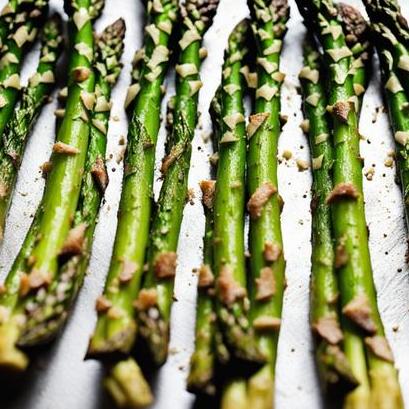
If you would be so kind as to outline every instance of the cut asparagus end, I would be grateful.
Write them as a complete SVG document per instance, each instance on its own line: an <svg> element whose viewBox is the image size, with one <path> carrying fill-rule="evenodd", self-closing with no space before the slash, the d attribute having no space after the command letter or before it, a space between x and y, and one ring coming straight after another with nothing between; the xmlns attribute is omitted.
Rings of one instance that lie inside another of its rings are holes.
<svg viewBox="0 0 409 409"><path fill-rule="evenodd" d="M349 393L346 397L343 407L343 409L374 409L370 405L370 392L366 386L359 386L352 391L354 392Z"/></svg>
<svg viewBox="0 0 409 409"><path fill-rule="evenodd" d="M247 409L249 408L247 400L246 382L242 379L234 380L225 387L222 398L220 408L223 409Z"/></svg>
<svg viewBox="0 0 409 409"><path fill-rule="evenodd" d="M404 406L398 379L397 372L392 363L385 361L377 360L376 366L372 369L370 369L369 373L371 384L371 409L403 409Z"/></svg>
<svg viewBox="0 0 409 409"><path fill-rule="evenodd" d="M209 351L205 350L198 350L192 355L189 375L187 381L187 390L192 393L199 394L204 394L212 396L216 393L214 382L213 384L214 368L214 361L213 357L209 355Z"/></svg>
<svg viewBox="0 0 409 409"><path fill-rule="evenodd" d="M353 374L351 367L347 358L342 350L337 345L330 345L323 341L317 349L317 359L320 376L326 389L328 389L329 395L342 395L354 389L359 383L359 382Z"/></svg>
<svg viewBox="0 0 409 409"><path fill-rule="evenodd" d="M111 370L104 382L106 389L117 405L119 407L132 409L143 408L149 405L153 402L153 397L149 385L145 379L141 370L135 361L131 358L116 364Z"/></svg>
<svg viewBox="0 0 409 409"><path fill-rule="evenodd" d="M169 325L167 321L163 319L159 310L157 307L153 307L148 311L141 311L139 314L139 323L140 327L139 330L153 362L158 367L164 364L168 355L169 333ZM151 310L155 311L154 316L158 318L152 318L153 314L150 313Z"/></svg>
<svg viewBox="0 0 409 409"><path fill-rule="evenodd" d="M104 359L117 358L129 354L134 344L136 332L136 324L132 321L127 322L126 325L116 325L117 330L111 329L109 324L115 324L111 320L106 323L106 327L103 319L98 324L96 331L90 340L88 350L86 355L86 359ZM111 330L107 337L104 329L108 328Z"/></svg>
<svg viewBox="0 0 409 409"><path fill-rule="evenodd" d="M248 407L252 409L271 409L273 405L274 397L274 376L271 369L271 365L265 365L263 368L249 379L248 384L247 392L248 398Z"/></svg>
<svg viewBox="0 0 409 409"><path fill-rule="evenodd" d="M0 367L8 371L23 372L27 367L29 363L28 357L20 350L16 346L20 332L18 327L12 320L8 322L0 325Z"/></svg>
<svg viewBox="0 0 409 409"><path fill-rule="evenodd" d="M220 323L227 347L233 356L238 360L243 362L249 371L253 372L259 369L262 365L266 363L266 356L261 352L252 329L248 328L247 323L241 317L237 318L235 312L235 305L231 307L221 307L220 318Z"/></svg>

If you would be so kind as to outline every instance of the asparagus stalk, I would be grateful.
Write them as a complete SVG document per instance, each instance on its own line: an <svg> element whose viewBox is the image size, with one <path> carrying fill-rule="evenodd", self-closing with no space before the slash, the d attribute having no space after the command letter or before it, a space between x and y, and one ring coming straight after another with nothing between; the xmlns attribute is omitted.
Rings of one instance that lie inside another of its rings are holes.
<svg viewBox="0 0 409 409"><path fill-rule="evenodd" d="M390 51L393 57L393 62L394 70L406 92L409 92L409 28L406 21L401 12L398 2L395 0L363 0L374 30L379 34L376 37L380 43L376 45Z"/></svg>
<svg viewBox="0 0 409 409"><path fill-rule="evenodd" d="M209 180L203 180L200 184L202 192L202 203L204 210L206 222L205 227L205 233L203 241L203 263L199 270L198 289L198 297L196 310L195 349L190 361L190 370L187 382L187 389L191 392L201 394L213 395L215 391L214 379L215 375L216 354L214 352L215 344L216 320L214 312L214 277L212 272L213 262L213 205L215 186L215 181Z"/></svg>
<svg viewBox="0 0 409 409"><path fill-rule="evenodd" d="M95 102L91 98L92 112L92 123L90 131L90 138L79 200L70 232L80 232L82 236L82 246L75 252L69 255L59 268L59 280L54 281L47 290L47 296L31 310L24 331L19 340L19 345L26 346L36 345L54 338L68 317L69 311L81 287L89 262L98 213L103 196L108 183L108 178L105 166L105 159L109 121L111 106L110 98L112 89L116 82L121 71L122 65L120 61L123 50L125 31L125 22L121 19L106 27L100 36L96 38L95 61L96 78L95 95Z"/></svg>
<svg viewBox="0 0 409 409"><path fill-rule="evenodd" d="M224 60L222 84L220 94L220 114L219 123L221 127L218 144L219 158L217 170L217 180L214 207L214 271L216 279L216 308L218 320L224 341L233 358L241 360L254 368L264 363L265 358L258 348L253 331L248 320L249 301L247 296L244 245L244 206L246 145L245 132L245 124L243 102L245 69L243 70L243 60L248 51L246 42L249 31L248 20L238 24L229 38Z"/></svg>
<svg viewBox="0 0 409 409"><path fill-rule="evenodd" d="M365 217L362 182L362 166L359 154L359 137L352 76L350 70L352 66L352 51L347 45L343 28L337 17L337 11L330 0L311 2L304 0L296 0L306 23L314 32L323 48L330 91L328 97L333 124L334 165L333 170L333 189L327 199L331 206L334 237L336 241L335 256L335 266L338 272L343 319L345 353L348 358L354 375L361 384L347 397L346 404L348 408L366 407L377 408L399 408L403 406L396 370L393 365L393 357L386 339L377 306L375 289L373 281L368 242L368 235ZM316 96L309 101L313 103L320 97Z"/></svg>
<svg viewBox="0 0 409 409"><path fill-rule="evenodd" d="M2 141L3 145L3 149L0 153L0 237L3 236L5 221L12 196L17 174L29 135L45 103L49 101L49 96L54 86L57 61L62 52L63 46L63 40L61 35L62 25L61 19L59 15L55 14L52 18L47 21L42 32L42 43L39 63L36 72L31 78L28 85L23 91L21 98L21 104L14 112L4 131Z"/></svg>
<svg viewBox="0 0 409 409"><path fill-rule="evenodd" d="M20 73L24 56L26 55L27 46L35 41L38 29L45 18L48 10L48 0L29 0L25 6L26 12L20 13L21 19L13 24L13 29L12 33L5 42L3 48L4 54L0 61L0 135L3 134L5 127L12 115L19 95L20 86Z"/></svg>
<svg viewBox="0 0 409 409"><path fill-rule="evenodd" d="M183 215L183 211L188 195L188 180L191 152L191 145L197 121L197 109L199 90L202 84L199 78L199 73L201 62L201 42L203 36L211 24L218 5L218 0L188 0L181 7L181 17L183 24L181 32L179 62L176 68L177 75L176 96L174 100L173 119L166 146L166 155L162 162L162 172L164 179L153 220L150 234L151 242L147 256L149 267L142 290L142 297L147 290L156 296L155 303L147 308L139 308L138 313L140 332L156 365L161 365L166 361L169 341L171 307L173 299L174 278L176 273L177 247Z"/></svg>
<svg viewBox="0 0 409 409"><path fill-rule="evenodd" d="M249 282L251 306L251 321L256 333L259 348L267 358L268 364L249 379L248 386L248 405L257 408L271 408L273 398L275 365L285 280L285 264L280 219L280 197L277 192L277 151L280 132L280 87L285 75L279 72L280 53L289 13L288 1L276 0L249 0L249 4L257 51L257 87L253 114L250 118L248 131L249 143L247 161L247 184L250 197L247 206L250 216L250 232L249 239L250 263Z"/></svg>
<svg viewBox="0 0 409 409"><path fill-rule="evenodd" d="M399 80L393 55L393 44L399 42L395 36L387 38L392 42L385 41L383 26L375 22L379 19L386 19L385 21L389 23L388 27L396 30L396 24L406 26L406 21L400 13L399 7L390 1L385 9L375 8L376 3L373 4L365 2L371 18L373 39L381 62L382 76L384 86L390 121L394 135L396 150L396 156L402 191L407 224L409 225L409 167L408 156L407 137L409 130L409 119L408 112L406 108L409 104L409 100L402 84ZM400 16L397 20L387 19L390 14L395 15L397 12Z"/></svg>
<svg viewBox="0 0 409 409"><path fill-rule="evenodd" d="M8 313L0 327L2 342L0 346L0 365L23 371L28 363L27 359L22 359L19 351L15 348L26 320L25 312L35 308L36 302L40 301L53 281L57 280L59 260L72 252L80 237L69 234L70 222L74 216L78 201L85 162L90 131L88 100L94 91L95 77L92 69L94 42L92 25L89 13L91 6L91 0L73 0L64 4L69 15L72 45L69 66L71 67L67 103L66 114L59 130L51 159L52 169L48 177L45 191L38 215L29 231L23 250L17 257L16 262L22 268L16 269L14 265L6 281L6 288L1 303Z"/></svg>
<svg viewBox="0 0 409 409"><path fill-rule="evenodd" d="M3 52L3 46L7 37L10 33L15 17L18 5L18 0L10 0L6 4L1 11L0 18L0 51Z"/></svg>
<svg viewBox="0 0 409 409"><path fill-rule="evenodd" d="M407 224L409 225L409 160L408 162L409 147L407 143L407 137L409 134L409 115L407 108L409 105L409 99L400 82L394 69L393 57L389 50L384 48L383 42L378 42L382 32L378 31L378 27L374 24L374 41L376 42L378 54L381 62L382 75L391 126L394 134L398 172L403 196Z"/></svg>
<svg viewBox="0 0 409 409"><path fill-rule="evenodd" d="M327 105L325 92L324 75L319 55L310 42L305 42L304 47L304 66L300 73L300 79L302 87L304 113L307 120L305 130L308 136L313 166L312 200L311 205L312 217L311 296L310 319L316 342L315 348L316 360L323 390L327 396L354 388L358 383L351 371L350 365L344 353L343 336L337 302L339 290L334 264L335 258L334 254L330 207L326 200L333 188L332 181L333 149L330 137L331 132L326 110ZM316 106L308 103L315 94L319 97Z"/></svg>
<svg viewBox="0 0 409 409"><path fill-rule="evenodd" d="M87 356L103 358L112 355L125 355L129 353L134 343L136 335L136 323L134 317L134 301L140 288L149 230L156 141L159 129L160 104L162 95L161 89L168 64L169 54L168 47L171 33L178 9L176 0L161 0L148 9L148 24L146 28L145 49L146 59L143 65L139 87L129 128L122 195L118 215L118 224L112 257L104 292L97 302L98 318L97 324L89 345Z"/></svg>

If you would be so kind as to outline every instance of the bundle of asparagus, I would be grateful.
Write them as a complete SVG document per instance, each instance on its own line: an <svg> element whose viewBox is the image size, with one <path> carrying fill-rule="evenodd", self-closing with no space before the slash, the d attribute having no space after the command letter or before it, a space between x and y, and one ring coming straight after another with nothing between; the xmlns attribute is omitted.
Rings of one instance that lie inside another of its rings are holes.
<svg viewBox="0 0 409 409"><path fill-rule="evenodd" d="M405 19L401 13L398 2L394 0L364 0L370 18L372 30L372 37L380 59L382 75L389 115L396 145L396 156L405 209L407 223L409 223L409 165L408 158L409 114L406 108L409 102L408 95L409 89L407 72L409 57L409 28Z"/></svg>
<svg viewBox="0 0 409 409"><path fill-rule="evenodd" d="M344 406L350 408L403 408L397 373L393 365L393 357L386 339L377 306L368 245L368 235L365 218L362 184L362 166L359 154L358 111L359 106L357 94L363 96L366 72L362 68L362 52L365 47L359 40L365 25L358 12L347 6L338 12L330 0L315 2L296 0L308 29L322 48L322 70L329 84L327 95L323 95L318 66L319 56L315 53L306 55L306 66L301 73L305 100L305 110L310 122L310 139L314 138L313 146L314 192L316 196L314 205L313 240L312 322L319 343L317 356L326 387L337 384L348 390L358 384L345 398ZM329 104L326 109L330 114L331 121L327 122L323 115L322 94ZM332 235L335 241L335 250L327 253L324 247ZM338 286L342 316L338 317L336 307ZM328 126L332 126L332 143L327 142L330 134ZM331 206L331 227L329 213L327 205ZM337 281L334 276L333 267L337 273ZM324 250L329 258L323 257ZM329 169L332 165L331 175Z"/></svg>
<svg viewBox="0 0 409 409"><path fill-rule="evenodd" d="M4 317L0 326L0 365L17 370L24 370L28 363L27 357L16 347L24 330L30 312L36 310L37 303L42 302L46 296L47 304L55 300L55 295L46 293L57 282L66 287L63 277L59 275L59 267L63 259L78 253L82 248L85 230L70 229L79 198L82 178L82 170L85 166L90 130L90 104L95 88L95 79L93 64L94 39L92 25L92 18L97 16L93 11L100 8L95 6L95 0L67 0L65 4L70 20L70 28L71 50L69 64L70 73L66 113L58 133L51 160L52 168L48 177L46 187L42 201L21 250L14 263L5 281L5 287L0 301Z"/></svg>
<svg viewBox="0 0 409 409"><path fill-rule="evenodd" d="M136 302L141 334L156 366L165 363L168 350L170 318L177 258L176 252L183 215L183 211L188 195L188 180L192 141L197 121L197 109L199 90L202 85L199 76L201 61L206 56L206 50L201 47L202 37L212 23L218 4L218 0L187 0L181 7L181 18L183 23L181 31L179 60L176 66L176 95L173 100L172 116L166 148L166 155L162 162L163 183L153 217L150 235L150 244L147 254L149 266L144 281L143 287ZM150 300L148 304L144 301L148 293Z"/></svg>
<svg viewBox="0 0 409 409"><path fill-rule="evenodd" d="M174 24L177 18L178 7L176 0L162 0L147 8L148 23L145 28L144 58L139 83L135 84L130 92L136 99L133 103L134 109L131 118L128 134L128 143L125 160L125 169L122 194L118 214L118 223L114 247L104 293L97 301L98 321L93 335L90 341L87 356L103 359L114 356L121 357L129 353L134 343L137 329L134 314L134 302L140 288L144 265L146 244L148 240L154 170L155 148L160 122L160 104L162 96L161 89L167 69L170 52L168 47ZM128 97L127 102L131 102L132 98Z"/></svg>

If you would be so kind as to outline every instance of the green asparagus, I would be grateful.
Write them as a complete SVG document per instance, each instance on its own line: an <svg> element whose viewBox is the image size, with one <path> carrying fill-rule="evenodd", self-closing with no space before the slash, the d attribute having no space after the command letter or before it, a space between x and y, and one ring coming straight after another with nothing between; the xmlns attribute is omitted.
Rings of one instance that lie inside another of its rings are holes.
<svg viewBox="0 0 409 409"><path fill-rule="evenodd" d="M63 44L63 40L61 35L62 25L60 16L56 14L50 19L45 24L42 35L42 44L39 63L36 72L31 78L28 85L23 91L20 106L14 111L12 116L4 131L2 139L3 149L0 154L0 238L3 234L5 221L10 203L17 174L29 135L44 105L48 100L54 85L57 61L62 52Z"/></svg>
<svg viewBox="0 0 409 409"><path fill-rule="evenodd" d="M15 20L16 14L18 10L18 0L9 0L3 8L0 15L0 51L3 52L3 46L7 37L9 35Z"/></svg>
<svg viewBox="0 0 409 409"><path fill-rule="evenodd" d="M308 136L312 160L313 183L311 208L312 214L311 298L310 319L316 342L315 348L317 365L321 379L322 389L326 395L350 390L358 384L351 370L350 365L344 353L343 346L343 336L337 302L339 291L334 265L334 255L330 208L326 199L333 189L332 182L333 149L330 137L331 133L326 111L326 104L325 86L323 82L324 74L321 66L320 55L308 41L304 46L304 66L300 73L303 97L303 107L306 120L302 125ZM318 95L317 104L312 105L308 103L313 95Z"/></svg>
<svg viewBox="0 0 409 409"><path fill-rule="evenodd" d="M191 358L189 376L187 382L187 388L190 392L202 394L215 395L215 390L214 379L215 375L216 355L214 352L215 344L216 318L214 312L214 276L212 271L213 265L213 203L215 187L215 181L209 180L203 180L200 184L202 192L202 203L204 210L206 220L205 229L205 233L203 241L203 263L199 270L197 311L196 318L195 341L195 350Z"/></svg>
<svg viewBox="0 0 409 409"><path fill-rule="evenodd" d="M381 61L382 75L390 120L396 145L396 155L404 203L407 224L409 225L409 150L408 144L409 126L409 116L406 107L409 106L409 100L402 84L399 80L397 73L393 55L393 47L399 40L394 36L390 36L386 39L384 35L385 31L382 25L375 23L380 19L384 19L389 23L388 27L392 30L396 24L406 26L406 23L402 15L397 20L387 20L388 15L392 15L396 12L400 13L399 8L394 7L394 3L390 2L384 9L374 8L377 2L371 3L365 2L371 18L372 26L373 40L377 47L377 51Z"/></svg>
<svg viewBox="0 0 409 409"><path fill-rule="evenodd" d="M151 241L147 255L149 266L145 279L142 292L148 291L156 296L156 302L148 307L139 309L138 314L141 336L145 341L155 364L160 365L164 363L167 357L171 307L173 299L174 278L176 273L177 247L183 215L183 211L188 195L188 180L191 152L191 145L197 121L197 109L199 90L202 84L199 78L199 73L201 62L201 42L203 36L211 24L218 5L218 0L188 0L181 7L181 20L182 24L179 61L176 67L177 81L172 123L166 146L166 155L162 162L161 170L164 179L152 223L150 235Z"/></svg>
<svg viewBox="0 0 409 409"><path fill-rule="evenodd" d="M216 279L216 309L218 320L224 341L233 358L240 360L252 369L259 367L265 360L265 356L260 352L248 319L249 301L247 296L244 245L244 209L246 145L244 109L243 104L245 71L243 60L248 51L247 44L249 29L249 21L245 20L238 24L229 38L224 60L222 84L220 95L220 103L221 113L220 118L221 130L218 143L218 155L217 178L214 207L214 271Z"/></svg>
<svg viewBox="0 0 409 409"><path fill-rule="evenodd" d="M405 19L401 13L397 0L363 0L374 30L379 34L376 37L379 42L375 43L381 47L389 50L393 57L393 66L395 72L406 92L409 92L409 28Z"/></svg>
<svg viewBox="0 0 409 409"><path fill-rule="evenodd" d="M51 160L52 168L48 178L43 198L33 224L28 233L22 249L6 280L4 293L0 302L3 309L7 312L0 329L1 334L0 353L0 365L22 371L27 365L28 361L15 347L26 320L25 312L35 307L36 302L41 300L50 284L58 278L58 265L61 258L71 254L75 247L72 243L72 235L68 233L78 202L90 131L89 114L89 97L93 95L95 84L95 77L93 69L93 59L94 39L90 13L92 1L88 0L66 0L65 5L70 18L70 35L72 43L69 65L71 67L70 74L66 113L58 133Z"/></svg>
<svg viewBox="0 0 409 409"><path fill-rule="evenodd" d="M104 293L97 301L98 321L89 345L87 356L102 358L112 355L125 355L129 353L134 343L137 329L134 314L134 302L140 288L145 258L145 250L148 241L156 141L159 129L160 104L162 96L161 90L169 59L169 41L177 15L178 8L176 0L162 0L147 4L148 24L146 28L145 49L146 59L143 64L140 83L133 93L136 97L128 133L128 144L126 154L123 187L118 216L118 223L114 247ZM132 99L128 97L128 102L132 104Z"/></svg>
<svg viewBox="0 0 409 409"><path fill-rule="evenodd" d="M70 233L73 239L78 239L77 250L68 255L59 268L59 280L54 281L47 290L45 298L34 307L30 312L27 323L19 340L19 345L24 346L38 345L53 338L64 323L81 286L88 266L91 253L94 232L101 201L108 183L108 178L105 166L105 158L109 120L112 104L110 100L111 92L121 71L122 65L120 61L123 50L123 43L125 32L125 22L120 19L107 27L96 40L95 61L96 80L95 97L91 97L90 104L92 123L90 131L90 138L79 200Z"/></svg>
<svg viewBox="0 0 409 409"><path fill-rule="evenodd" d="M48 0L29 0L25 6L26 12L20 14L23 17L13 24L13 30L5 42L3 48L4 53L0 61L0 135L2 135L7 124L12 115L19 96L20 84L20 74L23 60L27 50L28 45L32 44L35 40L39 26L43 23L48 11Z"/></svg>
<svg viewBox="0 0 409 409"><path fill-rule="evenodd" d="M248 0L257 50L257 79L254 112L250 117L248 132L249 143L247 161L247 184L250 197L247 206L250 216L250 231L249 240L250 262L249 283L251 307L251 323L256 332L259 348L268 359L268 364L249 379L248 386L248 405L257 408L270 408L273 400L275 364L285 281L285 264L280 219L280 197L277 192L277 165L278 143L280 132L280 87L285 75L279 72L280 54L287 21L289 17L289 8L286 0Z"/></svg>
<svg viewBox="0 0 409 409"><path fill-rule="evenodd" d="M386 339L377 306L375 286L373 281L368 242L368 235L365 217L362 183L362 165L359 154L359 134L352 74L353 52L347 45L344 31L338 17L338 13L331 0L324 0L313 2L305 0L296 0L308 28L316 35L323 49L325 65L329 83L328 109L331 113L333 129L334 161L333 172L333 189L326 199L331 205L333 231L336 242L334 263L338 273L342 312L342 325L344 329L344 349L353 373L360 385L346 397L346 408L402 408L403 404L396 370L393 365L393 357ZM315 96L308 101L315 104L319 97Z"/></svg>

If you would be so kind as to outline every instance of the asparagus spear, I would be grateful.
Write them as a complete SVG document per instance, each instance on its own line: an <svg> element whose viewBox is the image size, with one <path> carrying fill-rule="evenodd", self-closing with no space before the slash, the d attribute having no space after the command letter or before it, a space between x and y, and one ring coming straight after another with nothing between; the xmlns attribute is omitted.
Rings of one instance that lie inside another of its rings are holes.
<svg viewBox="0 0 409 409"><path fill-rule="evenodd" d="M156 295L155 303L147 308L139 308L138 315L141 334L156 365L160 365L164 363L167 357L171 307L173 299L174 278L176 271L177 247L184 206L188 193L188 180L191 152L191 145L197 121L197 107L199 90L202 84L199 78L199 73L201 61L201 39L211 24L218 5L218 0L188 0L181 7L181 18L183 22L181 37L179 42L180 50L179 62L176 67L177 77L176 96L174 102L173 119L166 146L166 155L162 162L162 172L164 179L153 220L150 234L151 242L147 256L149 268L145 278L143 293L148 291Z"/></svg>
<svg viewBox="0 0 409 409"><path fill-rule="evenodd" d="M249 238L250 264L249 280L251 307L251 317L252 325L255 329L259 348L268 359L268 364L251 378L248 383L248 406L270 408L272 403L272 394L274 387L274 374L285 278L285 265L280 220L280 198L277 192L277 150L280 131L280 87L285 75L279 72L280 53L289 13L288 1L278 0L249 0L249 4L257 49L257 86L254 110L250 120L248 131L249 143L247 161L248 170L247 177L248 192L250 196L247 206L250 216L250 233Z"/></svg>
<svg viewBox="0 0 409 409"><path fill-rule="evenodd" d="M1 11L0 18L0 51L3 52L2 48L8 35L9 35L12 28L13 23L15 19L15 15L17 11L18 4L18 0L10 0L6 4Z"/></svg>
<svg viewBox="0 0 409 409"><path fill-rule="evenodd" d="M375 37L381 42L376 44L390 51L393 57L393 62L394 70L406 92L409 92L409 28L406 21L401 12L398 2L395 0L363 0L374 30L379 34Z"/></svg>
<svg viewBox="0 0 409 409"><path fill-rule="evenodd" d="M337 11L330 0L311 2L304 0L296 0L307 25L314 31L324 51L326 72L328 77L330 91L328 96L334 131L333 135L334 153L333 182L334 187L327 199L331 206L334 237L336 241L335 258L335 266L338 272L343 316L344 340L345 353L348 358L354 375L361 384L347 398L346 404L348 408L364 407L379 408L399 408L403 406L396 370L393 365L393 357L386 339L378 310L370 260L367 229L365 218L362 183L361 162L359 156L359 137L351 71L352 51L346 44L344 31L337 17ZM319 96L315 96L308 101L314 105ZM366 362L364 351L366 352L368 363Z"/></svg>
<svg viewBox="0 0 409 409"><path fill-rule="evenodd" d="M57 331L61 328L68 316L69 311L81 287L89 262L93 240L93 236L100 206L108 181L105 165L105 158L109 120L111 108L110 98L112 89L116 82L121 71L122 65L120 61L123 50L123 43L125 32L125 22L121 18L107 27L96 40L95 59L96 78L95 95L95 103L92 108L92 123L90 131L90 138L80 195L71 231L79 232L83 235L81 248L68 256L59 269L59 280L54 281L47 290L47 296L31 310L24 331L19 340L19 345L25 346L36 345L55 338Z"/></svg>
<svg viewBox="0 0 409 409"><path fill-rule="evenodd" d="M213 203L215 187L215 181L211 180L203 180L200 184L202 192L202 203L204 210L206 220L205 229L205 233L203 241L203 263L199 270L198 289L198 298L196 310L195 349L190 361L190 370L187 382L187 389L191 392L212 395L215 393L215 385L213 384L215 373L215 363L216 354L214 353L215 341L216 321L214 311L214 277L212 272L213 260Z"/></svg>
<svg viewBox="0 0 409 409"><path fill-rule="evenodd" d="M373 39L377 47L377 51L381 62L382 76L384 86L390 121L395 141L397 162L404 203L407 224L409 225L409 159L408 152L407 137L409 130L409 114L406 108L409 106L409 100L405 91L397 76L395 69L394 70L393 56L382 40L382 30L379 30L379 25L373 25Z"/></svg>
<svg viewBox="0 0 409 409"><path fill-rule="evenodd" d="M4 53L0 61L0 135L2 135L6 125L12 115L19 95L20 85L20 73L24 56L26 55L27 46L35 41L39 25L41 25L46 16L48 9L48 0L29 0L25 6L27 12L21 13L22 18L14 24L12 33L5 42L3 49Z"/></svg>
<svg viewBox="0 0 409 409"><path fill-rule="evenodd" d="M384 37L385 31L383 25L375 23L380 19L388 23L388 28L393 29L399 28L401 24L406 27L406 21L401 14L398 6L391 2L384 9L376 8L376 1L374 4L365 2L371 18L373 39L374 44L376 44L377 50L381 63L383 81L390 120L395 140L397 162L404 202L407 225L409 225L409 167L408 156L407 137L409 130L409 117L406 107L409 106L409 100L402 84L399 80L393 55L393 50L394 44L398 43L398 39L394 36ZM396 20L388 19L388 16L395 15L395 11L400 16Z"/></svg>
<svg viewBox="0 0 409 409"><path fill-rule="evenodd" d="M87 356L103 358L113 354L127 355L133 346L136 334L136 327L133 304L141 284L146 246L148 240L154 165L154 153L159 126L161 88L168 64L169 52L168 45L177 11L177 0L160 0L148 9L148 24L146 28L145 49L146 59L143 65L139 92L134 103L134 109L128 132L128 143L125 161L125 169L122 194L118 215L118 224L112 257L104 292L97 302L98 321L89 345Z"/></svg>
<svg viewBox="0 0 409 409"><path fill-rule="evenodd" d="M351 371L350 365L343 350L343 337L337 303L339 291L334 265L334 255L330 208L326 199L333 189L332 182L333 149L330 137L330 126L326 111L327 102L325 94L324 73L322 69L319 54L310 43L306 42L304 46L304 67L300 73L303 97L303 109L307 120L305 130L308 136L313 166L313 177L311 209L312 213L311 300L310 319L316 342L315 349L317 366L319 371L322 387L327 396L349 390L357 385L357 381ZM313 106L307 102L315 95L319 96L317 104Z"/></svg>
<svg viewBox="0 0 409 409"><path fill-rule="evenodd" d="M243 68L243 60L248 51L246 42L249 31L248 21L245 20L238 24L229 38L224 60L222 84L220 94L220 118L221 130L218 143L219 147L219 158L217 170L217 180L214 207L214 269L217 295L216 306L217 315L224 341L233 357L249 364L253 367L257 367L266 360L259 350L248 317L249 302L246 290L246 278L244 248L244 185L246 149L244 109L243 105L244 77L246 72Z"/></svg>
<svg viewBox="0 0 409 409"><path fill-rule="evenodd" d="M38 215L28 233L25 244L6 280L6 293L2 296L1 305L7 312L7 316L0 327L2 343L0 347L0 365L20 370L24 370L28 362L15 347L26 319L25 312L35 308L35 304L44 297L45 289L57 278L59 259L63 256L67 256L78 243L78 238L69 233L70 221L74 216L79 196L90 131L88 112L88 101L94 90L95 78L92 67L94 42L92 25L89 13L91 6L91 0L72 0L65 3L66 9L69 14L72 46L69 65L71 67L67 103L66 114L59 130L51 159L52 169L49 175Z"/></svg>
<svg viewBox="0 0 409 409"><path fill-rule="evenodd" d="M61 33L61 19L59 15L55 14L52 18L47 21L44 27L42 35L42 44L39 63L36 72L30 80L28 85L23 91L21 98L21 104L14 112L4 131L2 141L3 145L3 149L0 153L0 190L2 194L0 196L0 238L3 234L5 221L10 203L17 174L29 135L44 105L48 100L51 92L54 86L57 61L62 52L63 44Z"/></svg>

